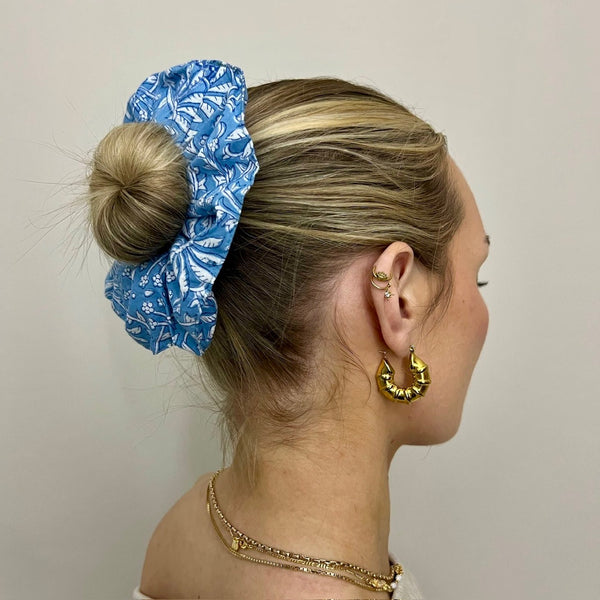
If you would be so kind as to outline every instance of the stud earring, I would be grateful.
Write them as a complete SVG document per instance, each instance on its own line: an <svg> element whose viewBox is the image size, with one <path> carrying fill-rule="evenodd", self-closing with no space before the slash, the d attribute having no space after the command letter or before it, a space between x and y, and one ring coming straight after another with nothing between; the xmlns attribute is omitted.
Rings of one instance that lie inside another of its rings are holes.
<svg viewBox="0 0 600 600"><path fill-rule="evenodd" d="M380 290L385 290L384 295L385 299L389 299L393 295L390 290L391 286L389 282L392 278L391 276L381 271L375 271L375 264L372 270L372 274L371 283L374 287ZM384 281L388 282L385 288L381 287L377 285L373 282L373 277L379 281Z"/></svg>
<svg viewBox="0 0 600 600"><path fill-rule="evenodd" d="M394 382L394 378L395 370L385 358L387 352L381 351L384 355L377 371L376 378L379 391L388 399L395 402L399 402L409 404L421 397L424 396L431 382L428 365L414 354L414 346L410 345L410 369L413 379L413 384L406 388L398 387Z"/></svg>

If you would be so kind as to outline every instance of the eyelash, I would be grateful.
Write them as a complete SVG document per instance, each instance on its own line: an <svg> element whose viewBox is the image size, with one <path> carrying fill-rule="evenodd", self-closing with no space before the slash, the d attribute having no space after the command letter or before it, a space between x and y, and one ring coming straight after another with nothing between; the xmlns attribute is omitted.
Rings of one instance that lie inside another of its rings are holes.
<svg viewBox="0 0 600 600"><path fill-rule="evenodd" d="M489 282L487 281L478 281L477 284L478 287L482 287L486 286Z"/></svg>

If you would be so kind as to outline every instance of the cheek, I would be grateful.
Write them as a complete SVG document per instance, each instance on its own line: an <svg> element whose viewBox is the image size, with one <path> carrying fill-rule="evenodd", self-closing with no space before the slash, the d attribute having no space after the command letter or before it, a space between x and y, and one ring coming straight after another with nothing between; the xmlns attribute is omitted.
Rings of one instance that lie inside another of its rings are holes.
<svg viewBox="0 0 600 600"><path fill-rule="evenodd" d="M478 347L478 355L486 339L489 323L489 312L485 303L485 302L478 291L479 298L476 303L476 307L473 312L474 318L474 332L475 342Z"/></svg>
<svg viewBox="0 0 600 600"><path fill-rule="evenodd" d="M457 304L455 316L456 332L457 337L461 340L465 347L465 356L469 355L468 363L476 360L480 353L486 338L489 324L489 315L487 307L478 288L474 287L472 283L470 283L462 288L463 293L462 297L456 297Z"/></svg>

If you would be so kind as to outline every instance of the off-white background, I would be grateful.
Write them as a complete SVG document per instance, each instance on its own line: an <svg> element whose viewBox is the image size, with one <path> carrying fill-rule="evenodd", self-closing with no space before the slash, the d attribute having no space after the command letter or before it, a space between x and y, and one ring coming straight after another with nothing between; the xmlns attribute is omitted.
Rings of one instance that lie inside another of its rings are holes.
<svg viewBox="0 0 600 600"><path fill-rule="evenodd" d="M335 75L378 86L447 134L451 151L473 189L492 242L491 257L482 272L491 318L488 340L472 382L459 434L448 443L433 448L402 447L391 468L393 503L391 549L416 574L428 600L587 599L598 598L600 466L598 205L600 73L599 4L575 0L429 1L177 2L55 1L3 2L0 21L2 52L1 202L0 467L0 598L5 599L127 599L139 578L147 540L161 516L201 473L221 466L213 418L205 409L186 408L195 391L184 391L172 354L153 356L128 337L102 294L107 265L94 244L85 258L61 213L46 214L73 198L69 183L85 174L75 157L90 150L122 117L126 100L146 75L193 58L220 58L243 67L249 85L285 77Z"/></svg>

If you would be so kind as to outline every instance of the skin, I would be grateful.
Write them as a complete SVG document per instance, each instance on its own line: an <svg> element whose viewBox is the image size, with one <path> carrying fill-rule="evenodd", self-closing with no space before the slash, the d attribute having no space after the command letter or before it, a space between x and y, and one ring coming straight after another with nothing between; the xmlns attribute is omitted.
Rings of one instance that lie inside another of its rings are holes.
<svg viewBox="0 0 600 600"><path fill-rule="evenodd" d="M488 330L488 312L477 283L478 272L490 248L473 195L458 166L449 158L465 209L465 218L450 247L450 263L454 278L454 290L448 310L432 328L423 327L423 315L433 295L432 279L414 257L411 247L402 242L393 242L383 251L351 263L333 294L350 345L370 373L375 374L384 350L395 371L396 385L407 386L411 381L407 363L410 344L430 367L432 382L425 397L409 405L390 402L359 373L348 374L343 395L342 414L333 419L326 413L310 436L297 446L280 446L258 455L260 474L255 490L247 489L236 460L217 478L215 489L222 511L234 525L252 537L277 548L301 552L316 557L342 559L376 572L387 573L390 520L389 467L395 453L402 444L421 445L440 444L452 438L459 428L467 389ZM211 473L206 474L176 503L159 524L149 544L140 587L142 592L154 598L243 597L251 598L280 597L390 598L388 593L367 591L341 580L252 564L229 554L216 535L206 510L206 486ZM393 276L389 301L369 283L372 266Z"/></svg>

